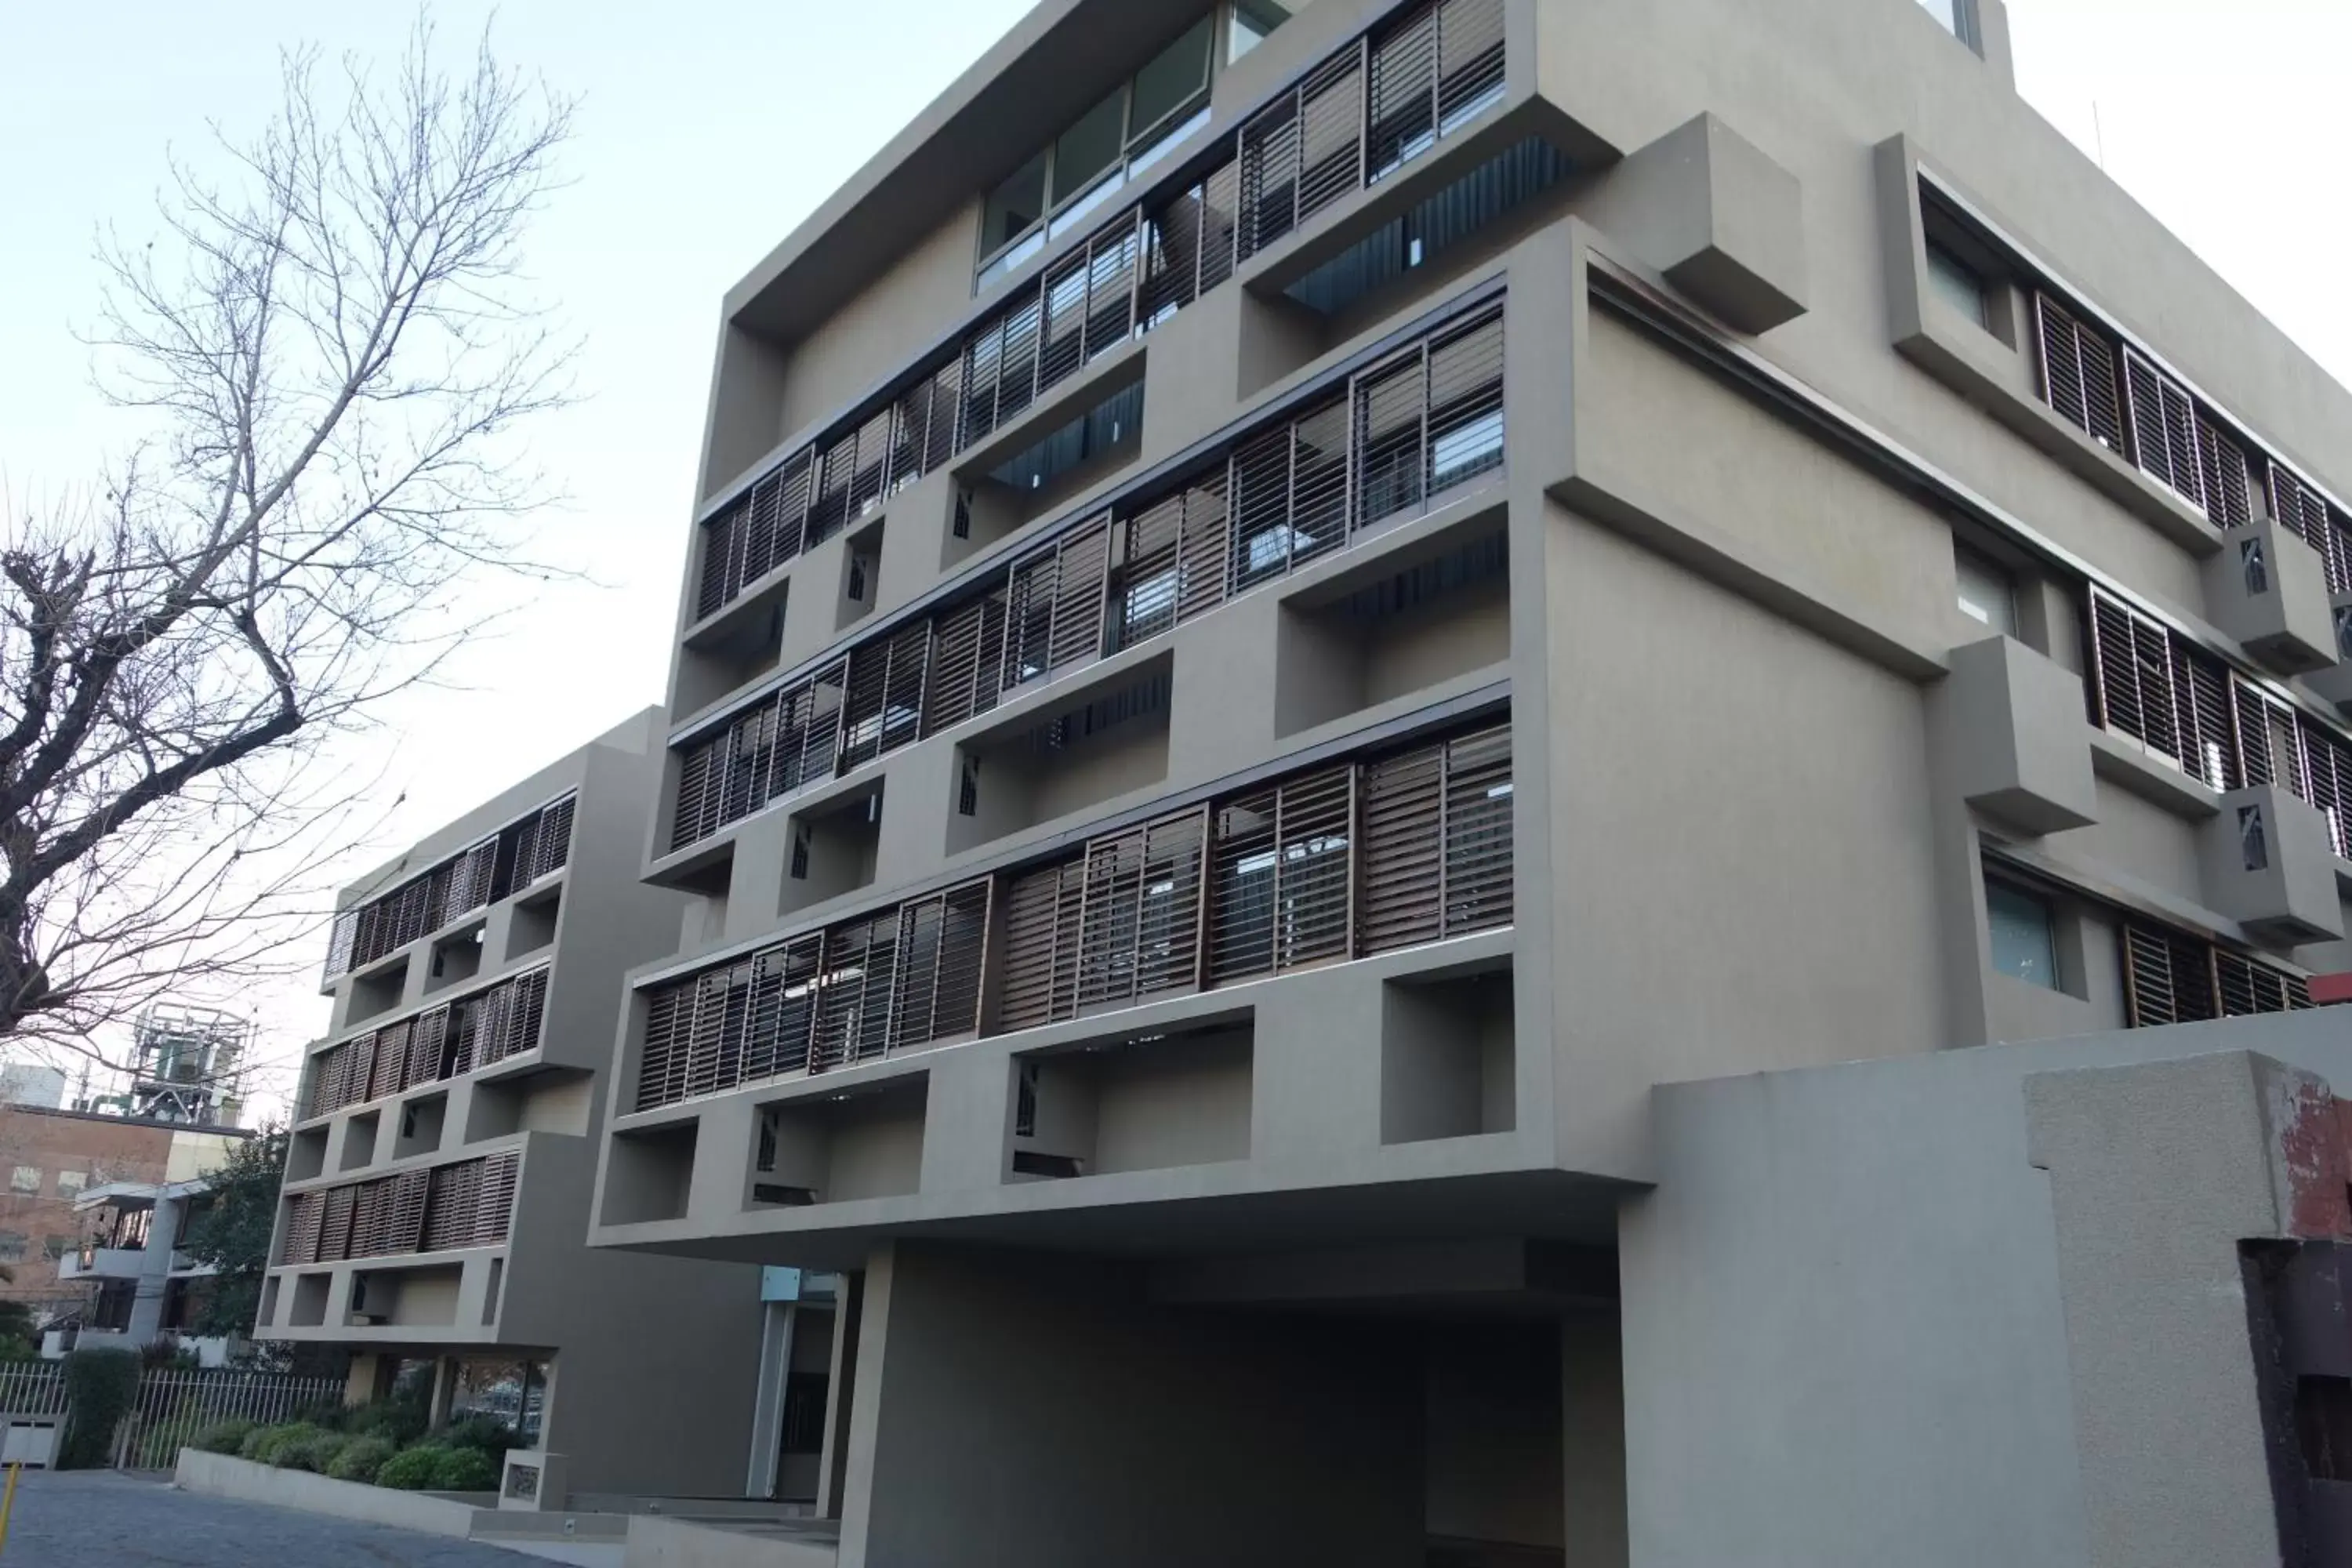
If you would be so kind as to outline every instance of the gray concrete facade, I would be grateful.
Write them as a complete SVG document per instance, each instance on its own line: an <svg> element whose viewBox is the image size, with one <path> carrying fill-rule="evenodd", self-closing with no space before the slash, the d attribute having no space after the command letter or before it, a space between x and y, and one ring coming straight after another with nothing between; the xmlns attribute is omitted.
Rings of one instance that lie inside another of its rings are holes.
<svg viewBox="0 0 2352 1568"><path fill-rule="evenodd" d="M1757 1560L1660 1524L1651 1376L1697 1396L1634 1321L1636 1229L1684 1167L1653 1111L1656 1086L1876 1058L1937 1064L1986 1047L2288 1005L2347 959L2352 752L2317 613L2349 543L2351 398L2016 97L2000 0L1969 4L1965 42L1909 0L1315 1L1230 64L1227 6L1056 0L1042 5L726 299L670 678L673 724L637 873L687 899L673 949L632 971L613 1047L591 1237L602 1248L846 1271L823 1470L844 1564L1130 1561L1660 1563ZM1211 32L1197 126L1005 269L989 192L1204 18ZM1391 790L1414 766L1472 777L1454 745L1507 744L1500 770L1448 793L1422 850L1398 850ZM1428 121L1349 97L1350 72L1434 39ZM2092 1561L2063 1510L2005 1525L2016 1561ZM1250 1367L1293 1426L1244 1420L1226 1380ZM1215 1546L1169 1510L1204 1489L1234 1510ZM1477 854L1507 839L1508 886L1473 892ZM1258 1486L1273 1452L1335 1483ZM1292 830L1339 777L1336 827ZM1345 861L1337 894L1282 881Z"/></svg>
<svg viewBox="0 0 2352 1568"><path fill-rule="evenodd" d="M460 894L383 939L386 951L327 974L336 1026L310 1048L292 1123L289 1169L257 1336L350 1348L354 1401L383 1394L402 1365L431 1364L436 1411L445 1411L467 1364L530 1364L542 1448L569 1457L574 1486L601 1491L728 1493L739 1484L751 1394L739 1362L758 1352L758 1271L737 1265L681 1259L630 1260L583 1246L620 973L674 943L682 899L636 879L634 849L658 773L662 713L650 709L480 805L345 892L341 908L383 907L420 876L536 819L565 845L481 888L478 905ZM503 1199L468 1172L509 1170ZM533 1005L509 1002L516 985L537 985ZM648 1421L671 1434L657 1445L640 1440ZM372 1226L368 1194L387 1194ZM337 1068L354 1051L373 1068Z"/></svg>

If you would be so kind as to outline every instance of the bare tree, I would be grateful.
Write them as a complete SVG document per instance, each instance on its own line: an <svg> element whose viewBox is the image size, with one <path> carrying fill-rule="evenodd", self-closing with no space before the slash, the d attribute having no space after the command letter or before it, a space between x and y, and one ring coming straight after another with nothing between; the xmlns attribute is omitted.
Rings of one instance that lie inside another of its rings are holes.
<svg viewBox="0 0 2352 1568"><path fill-rule="evenodd" d="M101 390L143 429L140 445L73 505L7 510L0 568L0 1036L90 1051L93 1034L166 993L213 990L288 964L288 945L319 912L318 869L357 836L341 740L433 671L483 618L457 590L486 572L532 572L517 520L547 497L514 440L517 424L562 400L569 346L553 337L520 268L521 238L551 186L572 105L495 59L485 40L456 72L443 68L430 26L420 23L397 63L323 70L314 51L283 57L281 107L258 137L236 142L218 131L207 174L174 160L153 240L100 239L107 297L92 342Z"/></svg>

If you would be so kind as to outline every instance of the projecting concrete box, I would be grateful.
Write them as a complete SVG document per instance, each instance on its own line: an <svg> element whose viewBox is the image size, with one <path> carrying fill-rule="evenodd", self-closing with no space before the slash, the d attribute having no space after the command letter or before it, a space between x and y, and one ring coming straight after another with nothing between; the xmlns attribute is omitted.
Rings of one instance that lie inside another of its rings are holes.
<svg viewBox="0 0 2352 1568"><path fill-rule="evenodd" d="M2221 813L2202 829L2201 855L2206 902L2238 921L2263 941L2288 945L2340 939L2345 930L2335 873L2335 849L2326 816L2274 784L2240 789L2222 795Z"/></svg>
<svg viewBox="0 0 2352 1568"><path fill-rule="evenodd" d="M2340 707L2352 708L2352 593L2336 595L2332 601L2334 645L2337 661L2307 676L2307 684L2315 695Z"/></svg>
<svg viewBox="0 0 2352 1568"><path fill-rule="evenodd" d="M1971 805L2011 827L2039 835L2081 827L2096 820L2095 786L2084 725L2084 700L2080 677L2014 639L1997 636L1954 650L1938 701L1944 755L1955 772L1959 795Z"/></svg>
<svg viewBox="0 0 2352 1568"><path fill-rule="evenodd" d="M1808 267L1801 184L1795 176L1712 114L1703 114L1635 153L1615 177L1627 202L1623 216L1610 216L1630 246L1678 288L1739 331L1759 334L1806 312Z"/></svg>
<svg viewBox="0 0 2352 1568"><path fill-rule="evenodd" d="M2272 520L2265 520L2229 531L2221 552L2205 565L2205 584L2209 612L2213 622L2272 668L2286 674L2304 674L2336 664L2337 653L2333 608L2319 553Z"/></svg>

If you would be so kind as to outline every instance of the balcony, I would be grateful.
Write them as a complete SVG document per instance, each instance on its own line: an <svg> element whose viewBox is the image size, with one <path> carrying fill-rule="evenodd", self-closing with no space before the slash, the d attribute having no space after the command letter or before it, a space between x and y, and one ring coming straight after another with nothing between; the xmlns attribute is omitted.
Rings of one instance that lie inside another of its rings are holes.
<svg viewBox="0 0 2352 1568"><path fill-rule="evenodd" d="M1963 799L1986 815L2030 835L2042 835L2082 826L2095 819L2096 788L2082 729L2083 688L2078 677L2014 639L2000 636L1954 650L1937 710L1943 754Z"/></svg>
<svg viewBox="0 0 2352 1568"><path fill-rule="evenodd" d="M2225 537L2223 552L2207 563L2204 574L2208 611L2214 623L2272 669L2290 675L2319 671L2335 664L2337 655L2335 618L2323 558L2278 523L2265 519L2233 529Z"/></svg>
<svg viewBox="0 0 2352 1568"><path fill-rule="evenodd" d="M76 1251L68 1251L58 1259L58 1273L59 1279L138 1279L146 1270L147 1254L143 1248L85 1247Z"/></svg>
<svg viewBox="0 0 2352 1568"><path fill-rule="evenodd" d="M821 1073L919 1049L1066 1022L1318 965L1382 954L1512 924L1514 899L1512 749L1508 725L1489 721L1468 732L1328 762L1105 830L1071 851L811 931L699 973L646 988L632 1110L640 1112L784 1076Z"/></svg>
<svg viewBox="0 0 2352 1568"><path fill-rule="evenodd" d="M2346 932L2336 879L2333 823L2315 808L2278 784L2266 783L2224 793L2220 814L2200 829L2200 850L2206 901L2263 941L2284 947L2341 939Z"/></svg>

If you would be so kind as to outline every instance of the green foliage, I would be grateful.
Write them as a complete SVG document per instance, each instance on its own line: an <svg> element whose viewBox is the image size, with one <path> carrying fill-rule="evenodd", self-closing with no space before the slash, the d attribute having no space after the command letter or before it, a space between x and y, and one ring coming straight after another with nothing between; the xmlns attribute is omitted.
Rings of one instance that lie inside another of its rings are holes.
<svg viewBox="0 0 2352 1568"><path fill-rule="evenodd" d="M323 1472L332 1479L366 1483L377 1481L380 1471L397 1452L394 1442L382 1436L358 1436L348 1439Z"/></svg>
<svg viewBox="0 0 2352 1568"><path fill-rule="evenodd" d="M38 1359L38 1346L29 1338L0 1335L0 1363L16 1363Z"/></svg>
<svg viewBox="0 0 2352 1568"><path fill-rule="evenodd" d="M502 1458L496 1458L478 1447L463 1447L445 1448L436 1456L430 1489L451 1491L497 1491L501 1482Z"/></svg>
<svg viewBox="0 0 2352 1568"><path fill-rule="evenodd" d="M383 1462L375 1475L375 1484L389 1489L407 1490L436 1489L442 1457L453 1451L436 1445L425 1444L403 1450Z"/></svg>
<svg viewBox="0 0 2352 1568"><path fill-rule="evenodd" d="M282 1443L274 1462L278 1468L326 1475L351 1440L341 1433L312 1428L303 1436Z"/></svg>
<svg viewBox="0 0 2352 1568"><path fill-rule="evenodd" d="M445 1446L481 1452L500 1462L507 1448L515 1446L512 1426L501 1417L485 1413L474 1413L450 1422L437 1436L436 1441Z"/></svg>
<svg viewBox="0 0 2352 1568"><path fill-rule="evenodd" d="M133 1401L142 1369L139 1355L127 1350L78 1348L66 1356L65 1378L71 1417L58 1464L58 1468L96 1468L109 1465L116 1426Z"/></svg>
<svg viewBox="0 0 2352 1568"><path fill-rule="evenodd" d="M225 1455L237 1455L244 1442L257 1430L257 1423L245 1419L231 1419L215 1423L198 1431L189 1445L204 1452Z"/></svg>
<svg viewBox="0 0 2352 1568"><path fill-rule="evenodd" d="M323 1435L320 1428L307 1423L294 1422L269 1426L254 1435L240 1448L240 1457L274 1467L285 1465L288 1452Z"/></svg>
<svg viewBox="0 0 2352 1568"><path fill-rule="evenodd" d="M141 1349L142 1364L151 1370L172 1372L194 1372L201 1370L201 1357L194 1349L181 1346L176 1341L168 1337L160 1337Z"/></svg>
<svg viewBox="0 0 2352 1568"><path fill-rule="evenodd" d="M179 1244L180 1249L215 1268L211 1291L191 1331L200 1336L247 1336L256 1323L289 1140L283 1127L270 1126L231 1148L224 1163L207 1174L209 1194Z"/></svg>
<svg viewBox="0 0 2352 1568"><path fill-rule="evenodd" d="M36 1318L33 1309L26 1302L18 1300L0 1300L0 1341L33 1341L37 1338Z"/></svg>
<svg viewBox="0 0 2352 1568"><path fill-rule="evenodd" d="M395 1447L415 1442L425 1435L429 1424L428 1413L424 1404L394 1397L360 1406L351 1411L344 1424L345 1429L358 1436L383 1438Z"/></svg>

